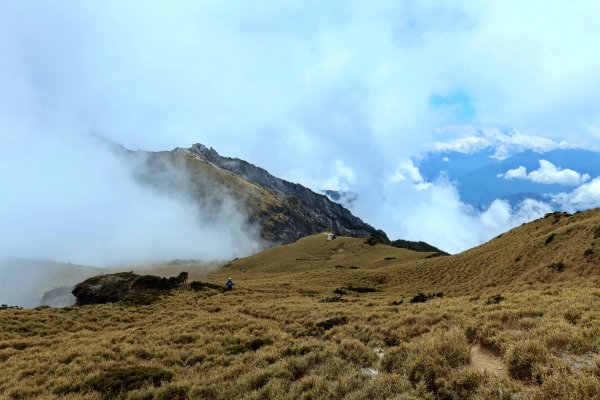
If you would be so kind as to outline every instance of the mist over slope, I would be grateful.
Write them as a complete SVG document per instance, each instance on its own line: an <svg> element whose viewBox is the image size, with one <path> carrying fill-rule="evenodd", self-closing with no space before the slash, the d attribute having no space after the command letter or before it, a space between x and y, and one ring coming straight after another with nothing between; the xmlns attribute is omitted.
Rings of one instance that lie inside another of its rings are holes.
<svg viewBox="0 0 600 400"><path fill-rule="evenodd" d="M232 194L241 202L241 206L249 215L250 219L260 224L262 237L272 243L290 243L304 236L330 230L340 234L363 237L375 234L386 236L384 232L376 229L355 216L340 204L332 201L326 196L315 192L299 184L287 181L274 176L263 169L240 159L221 156L213 149L200 144L196 144L188 149L175 149L175 153L194 159L193 163L188 163L188 167L201 167L202 163L210 165L219 171L204 168L205 173L222 174L223 170L230 179L222 179L220 182L228 187Z"/></svg>
<svg viewBox="0 0 600 400"><path fill-rule="evenodd" d="M38 306L45 292L59 286L70 286L90 277L104 273L101 268L35 259L2 259L0 265L0 304L15 305L26 307L33 307Z"/></svg>
<svg viewBox="0 0 600 400"><path fill-rule="evenodd" d="M156 179L171 183L170 192L158 191L140 183L134 174L145 162L145 154L137 153L131 157L122 157L111 147L91 137L44 135L34 135L37 151L32 153L26 136L19 138L15 135L0 150L4 165L0 173L0 227L0 258L19 257L48 259L98 266L151 262L174 259L199 259L203 260L226 259L248 254L260 248L260 242L253 228L233 205L233 201L215 186L210 189L219 195L218 206L206 204L200 199L191 200L181 183L186 179L186 170L164 169Z"/></svg>

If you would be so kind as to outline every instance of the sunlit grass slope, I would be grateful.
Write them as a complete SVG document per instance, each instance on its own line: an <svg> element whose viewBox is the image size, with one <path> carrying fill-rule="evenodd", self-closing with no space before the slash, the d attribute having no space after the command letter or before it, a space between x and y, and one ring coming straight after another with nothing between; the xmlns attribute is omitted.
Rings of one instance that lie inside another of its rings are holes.
<svg viewBox="0 0 600 400"><path fill-rule="evenodd" d="M429 254L377 245L370 247L361 239L339 237L330 241L322 233L242 259L204 276L201 280L223 285L229 275L237 284L231 293L208 288L196 292L185 286L151 305L128 308L117 304L54 309L0 310L0 398L85 399L118 398L153 399L600 399L600 296L594 264L597 242L598 211L568 216L552 216L515 229L486 244L457 256L429 258ZM418 291L445 294L422 303L410 303ZM546 265L563 261L563 269Z"/></svg>
<svg viewBox="0 0 600 400"><path fill-rule="evenodd" d="M491 293L500 290L519 290L576 287L598 287L600 283L600 209L594 209L572 215L556 213L511 230L482 245L455 256L451 257L428 260L417 267L423 275L440 285L447 287L448 293L467 294L477 291ZM417 269L412 269L408 273L413 275Z"/></svg>

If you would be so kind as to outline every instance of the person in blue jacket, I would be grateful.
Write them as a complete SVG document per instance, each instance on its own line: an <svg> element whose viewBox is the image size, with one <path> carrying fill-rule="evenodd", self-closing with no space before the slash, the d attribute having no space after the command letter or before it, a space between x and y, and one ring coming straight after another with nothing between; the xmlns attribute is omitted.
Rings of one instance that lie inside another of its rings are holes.
<svg viewBox="0 0 600 400"><path fill-rule="evenodd" d="M231 276L227 281L226 286L228 290L232 290L233 288L233 282Z"/></svg>

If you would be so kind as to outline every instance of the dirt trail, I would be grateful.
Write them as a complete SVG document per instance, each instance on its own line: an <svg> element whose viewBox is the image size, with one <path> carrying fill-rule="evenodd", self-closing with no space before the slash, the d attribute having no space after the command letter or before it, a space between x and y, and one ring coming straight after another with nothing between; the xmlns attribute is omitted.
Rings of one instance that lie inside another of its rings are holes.
<svg viewBox="0 0 600 400"><path fill-rule="evenodd" d="M477 370L482 372L486 372L490 374L499 375L506 375L506 370L501 358L495 355L491 352L483 347L479 343L471 348L471 365Z"/></svg>

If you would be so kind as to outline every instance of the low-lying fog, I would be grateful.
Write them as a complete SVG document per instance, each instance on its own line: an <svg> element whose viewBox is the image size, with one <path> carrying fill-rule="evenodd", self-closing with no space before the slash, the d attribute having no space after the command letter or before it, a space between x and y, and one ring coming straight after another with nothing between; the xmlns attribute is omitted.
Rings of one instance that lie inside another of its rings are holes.
<svg viewBox="0 0 600 400"><path fill-rule="evenodd" d="M91 136L57 136L38 134L23 136L6 134L0 154L3 163L0 174L0 261L0 304L37 306L44 292L57 286L71 285L99 271L61 263L101 267L143 265L174 259L191 259L203 261L224 260L249 254L260 248L257 232L235 206L232 197L216 187L209 191L219 200L217 209L212 201L209 208L204 202L185 193L185 171L166 165L159 177L179 184L165 185L170 191L158 190L139 183L133 173L143 167L144 154L124 158L109 145Z"/></svg>

